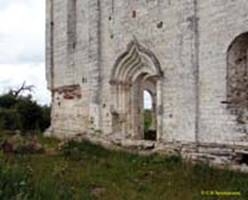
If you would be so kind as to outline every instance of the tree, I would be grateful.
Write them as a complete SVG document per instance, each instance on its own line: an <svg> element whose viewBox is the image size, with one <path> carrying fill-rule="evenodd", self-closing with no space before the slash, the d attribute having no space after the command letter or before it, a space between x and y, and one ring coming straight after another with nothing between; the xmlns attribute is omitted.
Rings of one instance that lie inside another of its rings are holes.
<svg viewBox="0 0 248 200"><path fill-rule="evenodd" d="M39 105L36 101L32 99L32 93L31 95L32 90L34 86L27 86L25 82L17 89L10 89L7 94L0 95L0 128L4 129L13 130L21 130L22 132L39 131L43 131L50 126L50 107L44 106ZM30 93L28 96L23 96L23 91L29 91Z"/></svg>
<svg viewBox="0 0 248 200"><path fill-rule="evenodd" d="M5 94L1 95L0 100L0 108L10 109L11 108L15 106L13 105L15 105L17 101L16 97L9 93L7 94Z"/></svg>
<svg viewBox="0 0 248 200"><path fill-rule="evenodd" d="M27 91L31 93L33 92L34 85L26 85L26 84L25 80L20 87L16 89L11 89L9 90L9 94L10 94L17 98L19 96L24 92Z"/></svg>

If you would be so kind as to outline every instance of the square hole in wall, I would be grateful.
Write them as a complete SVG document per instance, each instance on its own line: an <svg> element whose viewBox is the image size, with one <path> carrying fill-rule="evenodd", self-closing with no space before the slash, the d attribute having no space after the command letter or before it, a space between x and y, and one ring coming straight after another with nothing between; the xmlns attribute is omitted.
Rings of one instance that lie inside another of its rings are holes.
<svg viewBox="0 0 248 200"><path fill-rule="evenodd" d="M136 14L136 10L133 10L132 13L132 17L135 18L136 18L137 12Z"/></svg>

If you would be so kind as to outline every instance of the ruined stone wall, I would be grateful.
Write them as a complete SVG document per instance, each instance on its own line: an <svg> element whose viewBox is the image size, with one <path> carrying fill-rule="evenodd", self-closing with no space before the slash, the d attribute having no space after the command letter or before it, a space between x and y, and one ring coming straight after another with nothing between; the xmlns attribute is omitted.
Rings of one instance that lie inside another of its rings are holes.
<svg viewBox="0 0 248 200"><path fill-rule="evenodd" d="M248 8L248 2L244 0L208 0L206 1L198 1L199 33L199 93L200 100L199 105L200 109L199 120L199 138L200 142L240 144L247 145L247 137L246 124L240 124L237 120L237 115L230 110L230 91L228 95L228 87L233 84L228 75L228 50L234 39L248 30L248 23L247 25L248 16L247 12ZM238 70L238 66L234 67ZM240 82L242 78L240 75ZM242 86L245 82L241 84Z"/></svg>
<svg viewBox="0 0 248 200"><path fill-rule="evenodd" d="M51 130L61 137L73 135L87 130L90 123L89 117L90 89L89 66L91 62L89 58L89 22L88 1L72 0L68 1L63 0L47 0L47 18L46 22L47 30L46 45L47 43L46 58L46 66L48 85L52 92L52 123Z"/></svg>
<svg viewBox="0 0 248 200"><path fill-rule="evenodd" d="M247 19L248 2L244 0L144 0L137 1L129 0L47 0L47 36L46 55L48 85L53 94L52 121L52 129L59 135L67 136L88 131L96 132L101 135L113 134L116 125L115 116L112 112L114 101L113 92L111 86L111 73L116 62L127 49L129 44L133 41L153 53L159 62L163 74L157 95L161 100L157 114L163 121L158 125L161 130L159 141L168 142L183 142L242 145L247 145L248 141L247 123L240 123L238 113L230 109L230 104L235 98L230 96L236 89L234 85L246 85L235 83L246 78L243 72L233 83L229 75L233 72L228 58L232 59L232 53L228 56L230 46L235 39L248 30ZM244 86L241 93L246 94ZM237 61L239 56L233 56ZM243 51L242 58L246 56Z"/></svg>

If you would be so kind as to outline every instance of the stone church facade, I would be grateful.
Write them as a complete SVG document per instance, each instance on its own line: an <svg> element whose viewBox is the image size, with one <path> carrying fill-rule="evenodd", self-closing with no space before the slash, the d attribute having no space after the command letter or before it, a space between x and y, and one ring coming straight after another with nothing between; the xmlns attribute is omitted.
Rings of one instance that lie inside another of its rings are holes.
<svg viewBox="0 0 248 200"><path fill-rule="evenodd" d="M188 158L195 160L207 160L214 164L222 165L229 164L238 168L248 163L248 10L248 0L88 0L46 0L46 72L48 87L52 93L52 121L51 126L47 134L62 138L67 138L82 135L91 140L96 140L109 145L136 148L141 151L177 152ZM150 141L144 139L143 110L143 91L148 91L152 98L152 105L153 127L155 131L155 140Z"/></svg>

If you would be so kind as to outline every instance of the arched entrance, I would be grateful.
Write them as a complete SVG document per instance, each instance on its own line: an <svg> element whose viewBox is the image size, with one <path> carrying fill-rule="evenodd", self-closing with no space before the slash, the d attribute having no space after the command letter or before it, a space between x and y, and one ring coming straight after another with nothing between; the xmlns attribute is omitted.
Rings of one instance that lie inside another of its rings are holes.
<svg viewBox="0 0 248 200"><path fill-rule="evenodd" d="M161 112L158 111L163 108L162 97L162 78L163 74L158 61L153 53L143 47L136 41L132 41L128 46L127 51L118 58L115 64L112 72L111 81L113 102L112 103L112 118L113 132L121 134L124 137L130 137L134 139L145 139L144 128L144 117L143 112L144 105L143 98L144 90L149 91L153 98L154 106L154 110L153 114L154 120L154 128L156 131L156 135L154 139L159 139L162 130L162 119Z"/></svg>
<svg viewBox="0 0 248 200"><path fill-rule="evenodd" d="M227 53L227 97L228 107L233 114L237 115L237 121L243 124L248 123L248 94L247 90L248 86L248 33L243 33L234 39L234 40L229 47Z"/></svg>

